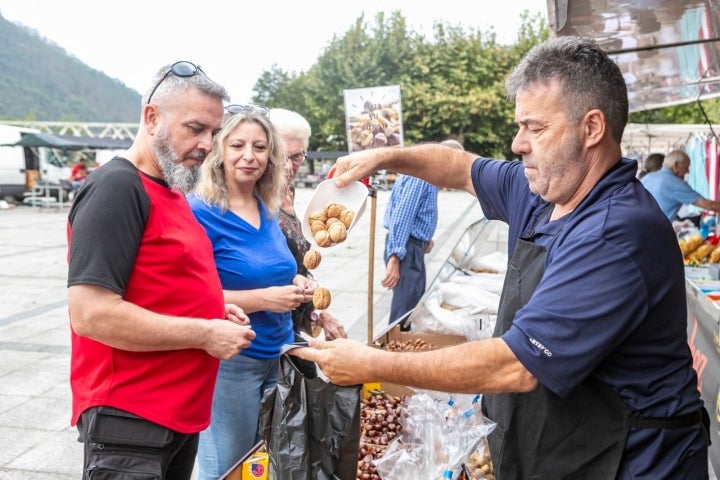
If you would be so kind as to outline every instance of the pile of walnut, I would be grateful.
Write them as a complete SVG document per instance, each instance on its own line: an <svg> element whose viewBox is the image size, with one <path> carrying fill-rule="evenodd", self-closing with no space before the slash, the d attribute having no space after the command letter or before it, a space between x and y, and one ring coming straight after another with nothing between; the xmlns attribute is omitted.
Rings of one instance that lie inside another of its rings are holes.
<svg viewBox="0 0 720 480"><path fill-rule="evenodd" d="M483 444L479 449L472 453L468 460L464 465L464 472L465 476L460 476L461 480L495 480L492 464L486 442L483 442Z"/></svg>
<svg viewBox="0 0 720 480"><path fill-rule="evenodd" d="M323 247L333 246L346 240L347 232L355 217L355 212L339 203L328 203L323 210L311 212L308 219L311 227L311 231L318 246ZM329 307L331 299L330 291L323 287L318 287L315 291L313 297L313 306L319 310L324 310ZM323 256L317 249L309 249L303 257L303 265L309 270L317 269Z"/></svg>
<svg viewBox="0 0 720 480"><path fill-rule="evenodd" d="M315 211L310 212L308 219L311 231L316 243L320 247L329 247L341 243L347 239L347 231L350 227L355 217L355 212L341 204L337 203L328 203L323 210Z"/></svg>
<svg viewBox="0 0 720 480"><path fill-rule="evenodd" d="M357 480L381 480L377 472L374 461L382 457L390 441L400 434L403 425L399 422L404 400L404 396L393 396L382 393L375 393L362 400L360 413L361 417L360 432L360 446L358 454Z"/></svg>

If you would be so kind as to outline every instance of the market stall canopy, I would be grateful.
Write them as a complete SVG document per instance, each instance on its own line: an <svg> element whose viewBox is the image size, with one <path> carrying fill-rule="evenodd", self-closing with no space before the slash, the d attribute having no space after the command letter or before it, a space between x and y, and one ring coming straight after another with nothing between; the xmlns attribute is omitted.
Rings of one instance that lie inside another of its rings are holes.
<svg viewBox="0 0 720 480"><path fill-rule="evenodd" d="M720 96L720 5L713 0L547 0L549 25L556 35L575 35L593 37L620 67L627 83L631 112L693 102L698 100Z"/></svg>
<svg viewBox="0 0 720 480"><path fill-rule="evenodd" d="M79 150L126 149L130 147L132 140L126 139L101 138L64 135L59 135L43 133L28 133L23 135L22 139L15 143L3 145L7 146L36 147L42 147L55 148L69 150Z"/></svg>
<svg viewBox="0 0 720 480"><path fill-rule="evenodd" d="M643 156L653 152L666 153L676 148L684 149L691 137L696 136L703 138L711 138L720 133L720 125L694 124L645 124L629 123L625 129L621 145L624 155L631 157Z"/></svg>

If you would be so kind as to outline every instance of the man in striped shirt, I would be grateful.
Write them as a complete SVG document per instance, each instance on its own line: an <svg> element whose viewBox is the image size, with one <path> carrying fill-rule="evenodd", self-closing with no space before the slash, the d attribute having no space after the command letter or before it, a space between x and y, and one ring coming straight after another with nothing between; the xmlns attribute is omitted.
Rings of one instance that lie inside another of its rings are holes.
<svg viewBox="0 0 720 480"><path fill-rule="evenodd" d="M432 238L436 229L438 214L437 200L438 188L418 178L407 175L399 175L393 187L385 213L383 226L388 230L383 258L386 264L386 273L380 284L386 288L393 290L389 320L391 324L415 308L425 292L426 284L426 270L424 256L431 251L433 244ZM443 144L462 150L462 144L454 140L445 140ZM408 331L410 327L405 318L401 323L401 331Z"/></svg>

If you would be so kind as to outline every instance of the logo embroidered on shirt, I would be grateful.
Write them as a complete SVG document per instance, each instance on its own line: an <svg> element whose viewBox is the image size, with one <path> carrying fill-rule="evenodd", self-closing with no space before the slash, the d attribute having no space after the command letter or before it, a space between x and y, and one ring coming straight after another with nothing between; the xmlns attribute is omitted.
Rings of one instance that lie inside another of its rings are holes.
<svg viewBox="0 0 720 480"><path fill-rule="evenodd" d="M548 349L542 344L534 338L530 338L529 340L531 344L532 344L543 352L545 356L550 357L552 356L552 352Z"/></svg>

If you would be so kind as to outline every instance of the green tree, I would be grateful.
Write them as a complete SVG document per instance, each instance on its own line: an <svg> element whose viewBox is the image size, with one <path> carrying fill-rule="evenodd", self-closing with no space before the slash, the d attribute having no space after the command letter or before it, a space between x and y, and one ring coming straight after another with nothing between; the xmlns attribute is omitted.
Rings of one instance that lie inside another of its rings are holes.
<svg viewBox="0 0 720 480"><path fill-rule="evenodd" d="M409 29L403 16L397 11L387 16L382 12L376 15L374 24L367 24L362 15L343 36L333 38L316 63L306 72L295 74L284 72L275 66L263 74L255 85L253 101L270 106L280 106L300 111L314 125L310 149L347 151L343 90L388 85L399 85L401 89L405 144L427 141L439 141L449 137L458 138L468 149L488 155L511 157L510 144L515 131L512 121L514 106L505 99L504 78L529 48L548 36L547 25L540 15L532 17L526 12L522 17L517 42L509 46L498 44L495 34L438 23L434 25L433 38L429 39Z"/></svg>
<svg viewBox="0 0 720 480"><path fill-rule="evenodd" d="M654 124L697 124L714 123L709 119L715 119L720 118L720 99L716 98L710 98L689 103L655 109L646 110L632 113L630 115L629 121L633 123Z"/></svg>

